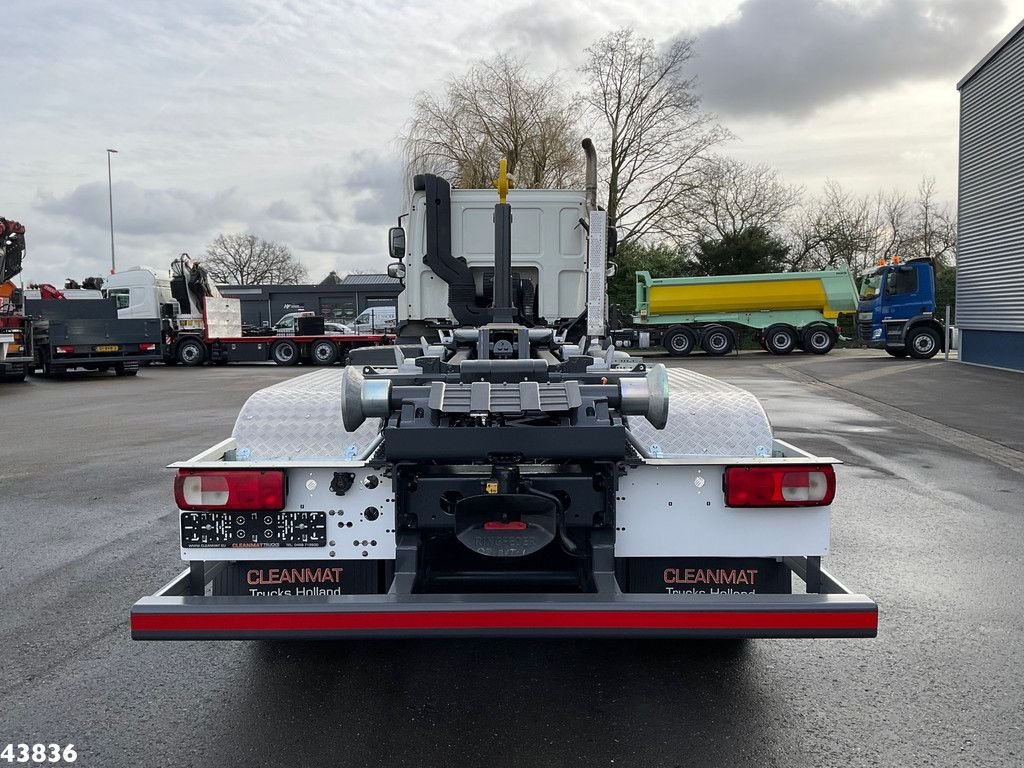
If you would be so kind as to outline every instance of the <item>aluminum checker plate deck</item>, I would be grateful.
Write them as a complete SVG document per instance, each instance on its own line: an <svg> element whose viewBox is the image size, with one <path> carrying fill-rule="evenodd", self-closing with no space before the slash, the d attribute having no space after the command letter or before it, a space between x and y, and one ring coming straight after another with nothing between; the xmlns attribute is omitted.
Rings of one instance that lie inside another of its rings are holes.
<svg viewBox="0 0 1024 768"><path fill-rule="evenodd" d="M236 421L232 434L236 442L238 460L309 460L356 459L362 457L379 434L380 419L369 419L354 432L345 432L341 411L341 368L305 374L258 391L247 400ZM657 430L643 417L628 417L628 426L645 458L718 457L770 457L772 449L772 426L759 401L749 392L721 381L683 369L675 368L668 371L670 397L668 421L665 429Z"/></svg>

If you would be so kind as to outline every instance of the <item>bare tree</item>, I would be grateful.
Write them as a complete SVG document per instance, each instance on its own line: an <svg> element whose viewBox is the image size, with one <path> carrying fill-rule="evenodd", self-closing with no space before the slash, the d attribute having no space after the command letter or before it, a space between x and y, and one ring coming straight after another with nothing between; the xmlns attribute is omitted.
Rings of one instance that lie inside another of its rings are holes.
<svg viewBox="0 0 1024 768"><path fill-rule="evenodd" d="M766 164L748 164L726 157L714 157L701 164L697 186L672 206L670 216L676 223L673 228L676 237L690 243L702 240L718 239L754 228L776 233L782 229L789 213L801 202L802 187L787 184L780 179L777 170Z"/></svg>
<svg viewBox="0 0 1024 768"><path fill-rule="evenodd" d="M955 212L947 205L942 205L935 200L935 177L924 177L919 184L915 211L912 218L910 240L914 255L932 258L944 265L952 261L955 254L957 231Z"/></svg>
<svg viewBox="0 0 1024 768"><path fill-rule="evenodd" d="M279 243L263 240L252 234L220 234L207 248L204 266L216 283L245 285L258 284L296 284L306 279L306 269L293 255L288 247Z"/></svg>
<svg viewBox="0 0 1024 768"><path fill-rule="evenodd" d="M911 201L899 190L881 191L872 196L858 197L847 192L835 181L827 181L822 195L800 211L791 225L792 267L833 268L847 263L856 275L862 274L884 260L929 257L943 264L952 258L956 241L955 214L935 200L934 179L927 177L919 185L917 199Z"/></svg>
<svg viewBox="0 0 1024 768"><path fill-rule="evenodd" d="M485 188L492 185L500 158L505 157L517 186L527 188L567 188L581 184L582 160L578 148L577 110L561 88L557 73L545 78L536 78L527 73L523 61L501 55L494 63L479 62L463 76L449 80L441 97L425 92L418 94L412 120L404 142L407 164L411 173L428 171L440 174L467 188Z"/></svg>
<svg viewBox="0 0 1024 768"><path fill-rule="evenodd" d="M685 78L684 67L692 55L692 41L683 38L659 53L651 39L634 36L632 29L620 29L601 38L586 50L587 60L581 69L589 84L581 97L598 125L597 133L607 156L607 209L610 221L620 227L620 239L625 242L663 229L672 206L700 184L699 161L715 145L728 136L728 132L700 110L693 80Z"/></svg>
<svg viewBox="0 0 1024 768"><path fill-rule="evenodd" d="M791 268L796 269L832 269L848 265L857 276L873 265L878 241L877 213L880 207L873 207L871 198L856 196L843 189L838 182L827 180L821 196L813 200L799 212L793 224L791 246Z"/></svg>

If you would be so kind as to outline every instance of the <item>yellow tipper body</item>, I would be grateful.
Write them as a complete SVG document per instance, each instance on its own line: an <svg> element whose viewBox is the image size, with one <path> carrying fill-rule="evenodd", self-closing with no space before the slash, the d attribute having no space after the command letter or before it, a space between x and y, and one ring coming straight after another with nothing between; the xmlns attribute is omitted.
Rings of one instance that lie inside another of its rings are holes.
<svg viewBox="0 0 1024 768"><path fill-rule="evenodd" d="M638 291L638 310L644 309L648 318L718 314L813 312L833 321L840 312L855 312L857 305L857 294L848 270L835 271L761 274L682 278L652 278L646 273L637 273Z"/></svg>

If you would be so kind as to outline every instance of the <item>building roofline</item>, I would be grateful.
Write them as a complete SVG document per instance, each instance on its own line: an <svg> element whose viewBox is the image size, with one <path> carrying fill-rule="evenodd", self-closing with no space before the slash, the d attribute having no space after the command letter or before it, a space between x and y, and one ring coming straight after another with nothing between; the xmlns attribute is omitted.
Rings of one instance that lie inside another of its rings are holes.
<svg viewBox="0 0 1024 768"><path fill-rule="evenodd" d="M1014 37L1024 29L1024 20L1022 20L988 52L955 86L958 91L995 57Z"/></svg>

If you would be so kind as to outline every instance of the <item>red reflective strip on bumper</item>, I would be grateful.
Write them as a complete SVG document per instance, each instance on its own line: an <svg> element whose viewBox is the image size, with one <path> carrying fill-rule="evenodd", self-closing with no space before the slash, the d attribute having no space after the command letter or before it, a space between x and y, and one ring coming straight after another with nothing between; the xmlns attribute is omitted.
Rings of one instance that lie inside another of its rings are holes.
<svg viewBox="0 0 1024 768"><path fill-rule="evenodd" d="M820 612L745 612L589 611L426 611L422 612L239 613L203 614L172 613L160 614L137 613L130 618L133 632L202 632L375 630L490 629L555 629L559 628L626 629L769 630L872 630L877 628L877 613L872 611Z"/></svg>

